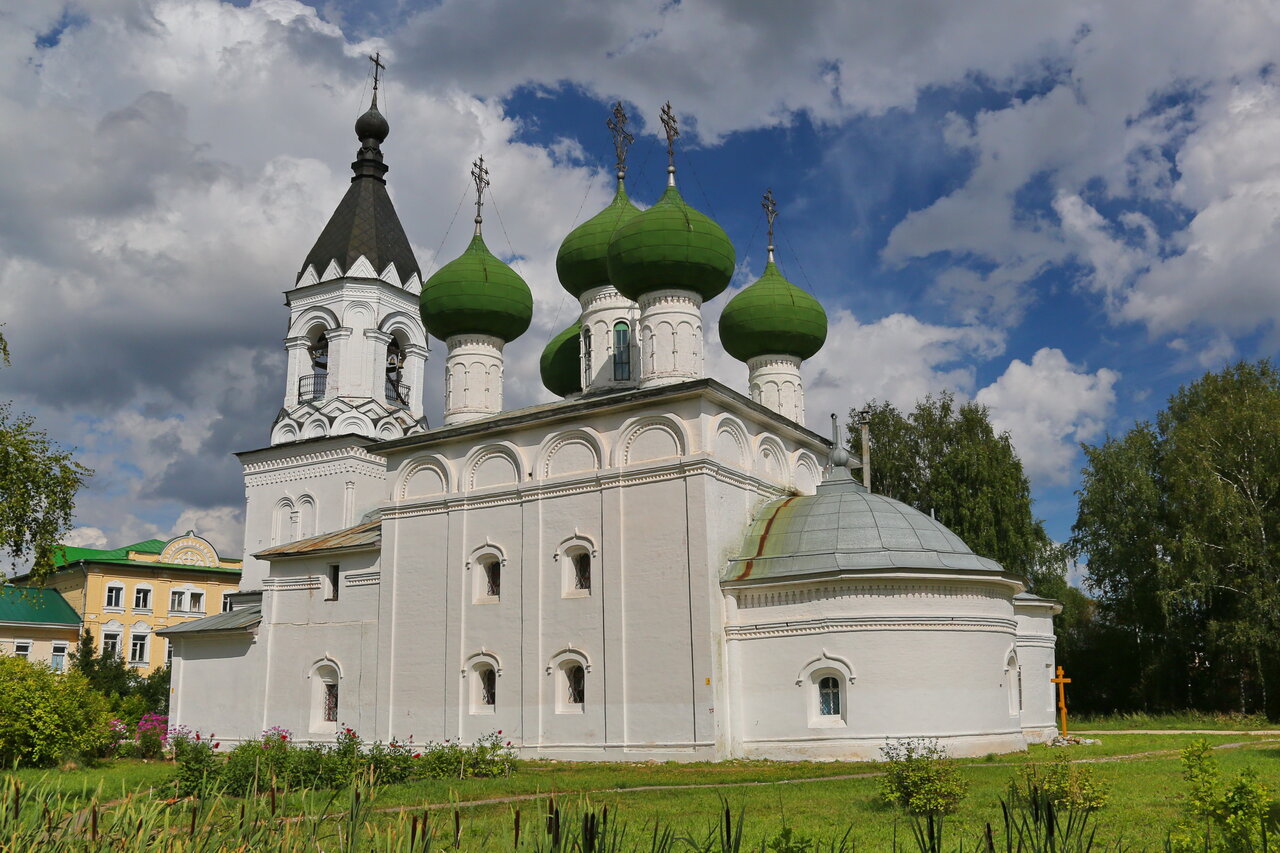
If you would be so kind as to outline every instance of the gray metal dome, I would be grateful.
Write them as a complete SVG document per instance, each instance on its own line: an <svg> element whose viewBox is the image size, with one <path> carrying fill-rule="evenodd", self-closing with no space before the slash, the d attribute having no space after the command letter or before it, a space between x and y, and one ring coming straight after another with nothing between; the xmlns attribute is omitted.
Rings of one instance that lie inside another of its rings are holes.
<svg viewBox="0 0 1280 853"><path fill-rule="evenodd" d="M801 576L875 570L920 569L925 571L1003 573L998 562L977 555L955 534L938 521L901 502L869 491L850 479L831 479L819 484L816 495L781 498L768 503L756 514L739 555L730 560L722 576L723 583L746 582Z"/></svg>

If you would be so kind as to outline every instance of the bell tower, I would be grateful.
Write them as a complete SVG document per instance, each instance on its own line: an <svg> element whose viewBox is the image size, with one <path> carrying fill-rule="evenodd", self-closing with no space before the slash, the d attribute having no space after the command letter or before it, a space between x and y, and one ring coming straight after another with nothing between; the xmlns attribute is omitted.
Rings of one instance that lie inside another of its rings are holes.
<svg viewBox="0 0 1280 853"><path fill-rule="evenodd" d="M381 145L389 134L389 124L378 108L378 90L383 64L375 54L372 105L354 124L360 147L352 164L351 184L304 261L293 288L284 294L290 317L287 337L288 367L283 406L272 427L272 445L313 438L353 434L376 439L395 438L425 430L422 383L428 352L426 334L416 310L422 274L387 191Z"/></svg>

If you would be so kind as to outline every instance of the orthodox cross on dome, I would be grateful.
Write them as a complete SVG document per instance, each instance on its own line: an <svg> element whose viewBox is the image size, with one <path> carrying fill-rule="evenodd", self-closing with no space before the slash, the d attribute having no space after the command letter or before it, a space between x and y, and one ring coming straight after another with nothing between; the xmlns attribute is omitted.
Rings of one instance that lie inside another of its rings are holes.
<svg viewBox="0 0 1280 853"><path fill-rule="evenodd" d="M471 173L476 189L476 203L475 232L476 236L481 234L483 195L486 188L491 185L488 177L489 171L484 165L484 159L481 155L473 164Z"/></svg>
<svg viewBox="0 0 1280 853"><path fill-rule="evenodd" d="M620 181L625 177L626 167L625 162L629 147L634 141L633 135L625 129L628 118L620 101L614 106L611 117L605 121L613 137L616 155L617 176Z"/></svg>
<svg viewBox="0 0 1280 853"><path fill-rule="evenodd" d="M373 98L373 103L375 110L377 103L377 96L380 79L380 72L385 70L385 64L380 61L380 51L368 57L374 66L373 87L372 86Z"/></svg>
<svg viewBox="0 0 1280 853"><path fill-rule="evenodd" d="M669 101L661 108L660 121L664 127L667 143L669 186L674 186L674 175L675 171L674 160L674 142L679 134L676 118Z"/></svg>
<svg viewBox="0 0 1280 853"><path fill-rule="evenodd" d="M765 213L768 224L768 262L774 262L774 243L773 239L774 231L774 223L778 215L778 211L775 199L772 193L771 189L767 189L762 199L762 207Z"/></svg>

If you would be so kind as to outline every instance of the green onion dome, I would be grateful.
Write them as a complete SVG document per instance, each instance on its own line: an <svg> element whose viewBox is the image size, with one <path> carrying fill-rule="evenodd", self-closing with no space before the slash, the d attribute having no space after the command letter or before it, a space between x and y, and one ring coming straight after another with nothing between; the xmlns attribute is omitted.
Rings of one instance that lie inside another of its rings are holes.
<svg viewBox="0 0 1280 853"><path fill-rule="evenodd" d="M432 335L442 340L461 334L480 334L494 336L508 343L527 331L532 318L533 303L529 287L519 275L488 250L480 234L476 234L467 248L459 257L440 268L424 283L420 297L420 313L425 326Z"/></svg>
<svg viewBox="0 0 1280 853"><path fill-rule="evenodd" d="M554 394L562 398L582 391L582 373L580 359L580 346L581 326L580 321L575 321L572 325L553 337L543 351L540 360L540 373L544 386Z"/></svg>
<svg viewBox="0 0 1280 853"><path fill-rule="evenodd" d="M607 265L607 250L611 239L619 227L641 213L627 196L623 180L619 179L613 201L599 213L570 232L561 245L556 258L557 274L564 289L577 298L590 289L610 283Z"/></svg>
<svg viewBox="0 0 1280 853"><path fill-rule="evenodd" d="M827 316L821 304L812 296L789 282L780 273L773 261L769 261L761 278L734 296L724 308L719 321L719 334L724 349L733 357L744 362L761 355L789 355L804 359L810 358L820 350L827 336Z"/></svg>
<svg viewBox="0 0 1280 853"><path fill-rule="evenodd" d="M735 250L724 230L711 219L685 203L675 186L669 186L657 203L632 218L619 228L608 245L607 260L609 281L625 296L637 302L644 293L670 288L696 291L705 302L724 291L734 271Z"/></svg>

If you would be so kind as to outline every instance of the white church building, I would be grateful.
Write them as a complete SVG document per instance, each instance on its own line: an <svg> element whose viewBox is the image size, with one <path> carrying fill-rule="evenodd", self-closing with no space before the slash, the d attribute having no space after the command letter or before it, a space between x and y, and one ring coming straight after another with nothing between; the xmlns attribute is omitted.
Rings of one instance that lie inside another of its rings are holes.
<svg viewBox="0 0 1280 853"><path fill-rule="evenodd" d="M826 316L818 302L782 277L771 255L762 278L729 301L719 321L721 345L750 368L746 395L704 375L703 304L727 288L736 251L721 227L681 199L672 163L663 195L642 213L625 191L625 117L615 112L619 183L613 203L567 236L556 261L561 284L581 303L581 316L543 352L542 379L559 401L513 410L503 408L503 348L530 326L533 305L528 285L485 247L480 213L488 174L478 162L476 231L467 251L424 281L387 192L381 144L389 133L374 101L355 126L360 143L351 184L285 297L289 312L287 389L267 447L242 453L247 500L242 584L227 612L161 631L173 644L171 719L231 744L281 725L303 740L330 741L343 726L369 740L469 740L499 729L527 757L574 759L876 758L888 738L935 737L955 756L1011 751L1053 736L1054 617L1060 605L1027 593L1023 578L974 553L941 523L854 480L849 454L805 427L801 366L826 339ZM421 394L430 333L446 345L444 423L427 426Z"/></svg>

